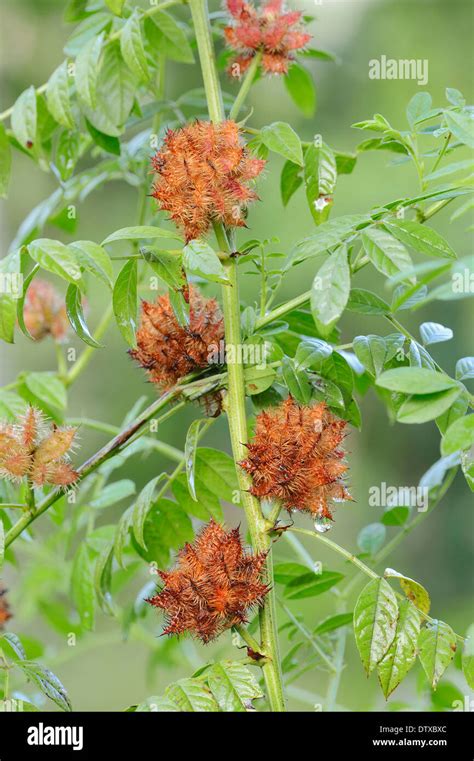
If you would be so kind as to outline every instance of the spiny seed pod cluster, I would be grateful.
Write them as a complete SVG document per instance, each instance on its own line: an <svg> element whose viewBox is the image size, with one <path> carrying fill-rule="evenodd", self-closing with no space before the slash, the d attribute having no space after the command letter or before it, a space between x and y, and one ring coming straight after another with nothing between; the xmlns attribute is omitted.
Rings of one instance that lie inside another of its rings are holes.
<svg viewBox="0 0 474 761"><path fill-rule="evenodd" d="M176 567L168 572L158 571L165 587L158 594L146 601L165 612L167 621L163 634L180 634L188 632L207 643L229 628L246 622L250 609L261 604L269 589L261 578L266 556L266 552L255 555L246 552L243 548L238 528L227 532L223 527L212 519L203 529L192 544L186 544L178 554Z"/></svg>
<svg viewBox="0 0 474 761"><path fill-rule="evenodd" d="M64 301L51 283L40 279L32 280L26 294L23 312L24 323L32 338L39 342L50 335L57 343L63 341L68 331L69 325Z"/></svg>
<svg viewBox="0 0 474 761"><path fill-rule="evenodd" d="M299 406L290 395L286 400L272 410L261 412L257 417L254 439L248 445L248 457L239 465L252 476L253 485L250 490L255 496L279 501L289 511L295 510L309 513L315 518L332 518L329 503L352 499L342 480L347 467L343 462L344 453L340 446L343 440L346 423L333 415L324 403L316 403L310 406Z"/></svg>
<svg viewBox="0 0 474 761"><path fill-rule="evenodd" d="M0 631L3 631L6 622L12 618L12 616L8 602L7 595L6 597L7 591L4 587L0 586Z"/></svg>
<svg viewBox="0 0 474 761"><path fill-rule="evenodd" d="M187 242L206 233L213 222L223 223L229 227L244 226L247 204L257 198L250 184L263 170L265 161L252 156L242 143L238 126L235 122L229 120L220 124L198 121L175 131L168 131L162 149L152 158L152 166L156 176L152 194L162 210L169 212L171 218L184 233Z"/></svg>
<svg viewBox="0 0 474 761"><path fill-rule="evenodd" d="M177 381L191 372L206 367L209 363L209 356L212 346L219 345L224 337L224 328L223 319L218 303L213 299L206 299L195 287L189 287L190 318L187 326L180 325L175 315L168 295L159 296L155 303L143 301L141 307L141 322L137 334L137 348L130 351L130 355L147 370L150 380L164 390L174 385Z"/></svg>
<svg viewBox="0 0 474 761"><path fill-rule="evenodd" d="M262 68L267 73L280 75L287 73L289 65L293 59L293 51L304 48L311 38L304 30L301 20L302 12L283 12L283 0L271 0L259 8L242 0L227 0L227 7L233 22L223 30L227 44L238 56L230 63L229 72L234 77L240 77L249 66L258 50L262 52Z"/></svg>
<svg viewBox="0 0 474 761"><path fill-rule="evenodd" d="M5 424L0 427L0 476L19 482L25 477L32 485L40 487L46 484L64 487L74 484L78 475L69 462L69 455L77 432L77 428L49 426L45 424L40 410L30 406L24 416L14 425Z"/></svg>

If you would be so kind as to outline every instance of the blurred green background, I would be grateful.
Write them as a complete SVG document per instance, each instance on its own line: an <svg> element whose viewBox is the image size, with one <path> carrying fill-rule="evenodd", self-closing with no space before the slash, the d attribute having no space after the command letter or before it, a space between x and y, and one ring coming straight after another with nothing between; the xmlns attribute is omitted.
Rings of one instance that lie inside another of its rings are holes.
<svg viewBox="0 0 474 761"><path fill-rule="evenodd" d="M252 127L278 120L288 121L305 140L318 132L337 150L352 150L366 135L349 126L379 111L397 127L405 128L405 104L420 89L430 91L435 105L445 103L445 87L455 87L472 101L472 3L459 0L376 0L300 2L296 6L317 17L311 25L315 46L336 53L339 63L310 62L319 97L315 118L304 119L293 105L280 79L262 79L251 94ZM28 577L28 552L21 552L17 568L8 571L7 579L14 616L10 629L47 642L44 663L55 670L68 688L75 710L120 710L151 695L160 693L169 682L210 658L233 653L226 639L205 648L187 643L181 652L168 645L170 666L151 664L149 642L122 642L115 623L100 616L96 633L86 635L76 647L68 648L36 615L26 599L30 586L41 581ZM353 550L360 527L379 519L381 508L368 507L368 487L382 483L412 486L439 456L439 435L434 422L417 426L390 425L380 402L371 391L362 401L363 431L352 430L348 441L351 489L356 502L338 507L332 539ZM389 565L424 583L432 596L432 611L462 634L474 618L472 600L473 505L462 476L458 476L440 507L390 559ZM1 0L1 110L8 107L28 84L40 85L62 59L62 47L71 30L62 22L63 0ZM89 368L69 393L69 415L97 418L117 425L139 395L155 396L140 370L131 363L116 329L109 329L106 349L98 352ZM353 175L340 177L332 216L367 211L371 206L417 192L416 176L412 167L393 165L392 154L374 152L361 155ZM283 212L279 191L280 162L273 156L258 189L262 201L252 209L249 220L251 237L279 236L281 252L314 228L300 190ZM78 209L79 223L73 238L100 240L114 229L135 223L136 190L114 182L99 189ZM458 358L472 354L473 311L469 301L435 302L412 315L404 311L400 317L414 334L423 320L440 322L454 330L454 340L434 347L434 358L451 374ZM23 156L16 155L10 199L0 207L2 256L20 224L31 209L55 188L55 180ZM375 678L366 679L351 635L346 666L337 703L351 710L383 710L385 705ZM46 342L33 346L20 336L14 347L0 348L0 384L11 382L20 369L54 369L54 346ZM383 54L387 57L429 59L429 84L421 89L414 81L368 79L368 61ZM472 241L466 217L450 226L451 206L433 219L433 226L448 238L459 257L468 254ZM324 696L328 675L318 670L303 677L291 697L291 709L311 709L312 701L301 690ZM341 322L341 342L349 342L357 334L391 332L382 321L349 313ZM199 67L170 64L167 86L169 98L200 85ZM135 477L139 486L171 464L154 456L144 460L135 457L116 477ZM333 597L327 594L291 608L302 613L311 627L333 611ZM418 708L428 705L426 694L415 689L421 668L417 666L389 703L405 701ZM182 448L187 426L197 410L190 410L162 426L159 437ZM307 289L314 269L310 264L295 269L280 292L282 301ZM212 427L204 444L228 450L226 423L222 418ZM376 274L364 270L356 276L355 285L374 289L383 296L383 280ZM308 545L314 560L322 560L330 570L347 570L338 557ZM82 432L80 459L105 442L104 435ZM89 323L94 326L104 309L103 292L91 292ZM160 619L151 610L146 622L153 648L160 630ZM254 283L245 280L241 298L250 304L254 295ZM465 686L459 672L451 668L446 680ZM108 510L107 523L118 519L124 505ZM277 555L290 559L290 548L282 542ZM231 523L242 519L234 507L226 514ZM68 241L68 236L51 228L46 235ZM149 579L145 566L137 589ZM43 519L38 536L49 530Z"/></svg>

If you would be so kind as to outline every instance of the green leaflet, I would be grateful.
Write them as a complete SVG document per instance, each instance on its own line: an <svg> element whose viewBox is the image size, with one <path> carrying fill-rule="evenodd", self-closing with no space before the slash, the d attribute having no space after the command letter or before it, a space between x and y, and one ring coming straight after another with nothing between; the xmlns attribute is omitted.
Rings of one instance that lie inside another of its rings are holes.
<svg viewBox="0 0 474 761"><path fill-rule="evenodd" d="M37 102L35 89L32 85L20 95L14 104L11 119L11 127L16 138L21 145L29 150L36 148L37 122Z"/></svg>
<svg viewBox="0 0 474 761"><path fill-rule="evenodd" d="M153 504L153 496L157 485L162 481L167 481L167 474L162 473L147 483L138 496L132 511L132 526L134 535L137 541L143 549L147 549L145 544L144 535L144 527L147 516Z"/></svg>
<svg viewBox="0 0 474 761"><path fill-rule="evenodd" d="M465 639L462 657L462 662L463 672L470 688L474 690L474 624L471 624L466 633L466 639Z"/></svg>
<svg viewBox="0 0 474 761"><path fill-rule="evenodd" d="M324 263L318 271L313 282L311 294L311 309L317 328L324 337L328 336L341 315L348 301L350 289L350 270L348 260L347 250L345 246L340 246Z"/></svg>
<svg viewBox="0 0 474 761"><path fill-rule="evenodd" d="M333 152L326 143L321 141L321 145L311 144L306 150L304 156L304 176L308 206L314 220L318 225L325 221L329 215L331 207L337 179L337 169L336 160Z"/></svg>
<svg viewBox="0 0 474 761"><path fill-rule="evenodd" d="M471 414L460 418L454 422L446 431L441 443L441 452L443 456L447 456L459 450L468 450L474 443L474 415Z"/></svg>
<svg viewBox="0 0 474 761"><path fill-rule="evenodd" d="M46 92L46 99L49 111L56 121L63 126L70 130L74 129L74 122L72 114L69 92L69 85L68 64L65 60L53 73L48 81Z"/></svg>
<svg viewBox="0 0 474 761"><path fill-rule="evenodd" d="M455 635L452 628L442 621L438 620L428 621L420 633L418 641L419 658L427 677L431 687L436 690L439 680L453 658L457 647Z"/></svg>
<svg viewBox="0 0 474 761"><path fill-rule="evenodd" d="M385 543L386 535L386 527L381 523L372 523L363 527L359 533L357 539L357 544L361 551L368 553L373 557L383 545Z"/></svg>
<svg viewBox="0 0 474 761"><path fill-rule="evenodd" d="M96 105L96 101L97 81L100 69L100 57L103 41L103 32L97 36L92 38L82 49L77 56L75 64L76 68L75 80L77 92L79 97L87 107L94 109Z"/></svg>
<svg viewBox="0 0 474 761"><path fill-rule="evenodd" d="M414 664L416 659L417 649L417 642L419 634L421 621L419 612L410 601L406 600L401 603L394 639L383 659L379 663L377 669L380 684L386 700L400 683Z"/></svg>
<svg viewBox="0 0 474 761"><path fill-rule="evenodd" d="M44 269L58 275L65 280L75 285L82 286L81 275L81 270L73 250L68 247L59 241L45 238L41 238L34 241L28 245L28 252L33 260L39 264Z"/></svg>
<svg viewBox="0 0 474 761"><path fill-rule="evenodd" d="M431 228L412 220L388 220L384 222L384 227L401 242L429 256L448 258L456 259L456 254L446 241L441 235Z"/></svg>
<svg viewBox="0 0 474 761"><path fill-rule="evenodd" d="M410 394L430 394L450 389L456 386L456 382L443 373L425 368L407 367L403 367L389 370L380 375L376 382L377 385L393 391Z"/></svg>
<svg viewBox="0 0 474 761"><path fill-rule="evenodd" d="M124 240L137 240L161 238L181 239L177 232L154 226L133 226L119 229L112 233L103 240L101 246L117 241Z"/></svg>
<svg viewBox="0 0 474 761"><path fill-rule="evenodd" d="M129 259L120 272L115 283L113 293L113 309L117 324L123 337L128 344L133 347L135 346L135 335L137 320L137 301L138 297L137 290L137 263L136 259Z"/></svg>
<svg viewBox="0 0 474 761"><path fill-rule="evenodd" d="M134 74L140 79L148 80L150 77L141 29L140 15L137 8L135 8L122 30L120 38L121 52L124 60Z"/></svg>
<svg viewBox="0 0 474 761"><path fill-rule="evenodd" d="M417 608L424 614L428 614L431 606L431 602L430 597L426 589L418 582L388 567L384 572L384 578L397 578L399 581L402 589L407 597L413 604Z"/></svg>
<svg viewBox="0 0 474 761"><path fill-rule="evenodd" d="M300 109L305 116L309 118L313 115L316 108L316 91L313 79L311 74L307 69L295 61L289 68L288 72L283 79L286 88L294 102Z"/></svg>
<svg viewBox="0 0 474 761"><path fill-rule="evenodd" d="M223 266L217 254L207 243L197 240L193 240L183 248L183 266L185 270L191 274L197 275L209 281L225 284L229 282Z"/></svg>
<svg viewBox="0 0 474 761"><path fill-rule="evenodd" d="M327 571L323 571L319 574L308 572L299 576L294 577L286 586L285 595L288 599L301 599L309 597L319 596L340 582L344 577L342 573Z"/></svg>
<svg viewBox="0 0 474 761"><path fill-rule="evenodd" d="M261 142L270 150L280 155L298 165L303 166L303 153L300 139L296 133L289 124L282 122L276 122L261 129L260 136Z"/></svg>
<svg viewBox="0 0 474 761"><path fill-rule="evenodd" d="M72 707L66 690L56 675L48 669L33 661L20 660L17 664L25 674L40 690L44 694L64 711L71 711Z"/></svg>
<svg viewBox="0 0 474 761"><path fill-rule="evenodd" d="M246 666L238 662L225 660L206 667L197 676L180 680L168 686L164 696L154 696L149 698L143 703L131 709L138 711L165 712L244 712L251 709L251 701L263 697L262 693L251 670Z"/></svg>
<svg viewBox="0 0 474 761"><path fill-rule="evenodd" d="M92 568L89 558L88 550L86 544L81 544L76 554L73 564L71 580L71 586L72 596L80 617L82 628L90 630L94 630L95 608L95 599L94 582Z"/></svg>
<svg viewBox="0 0 474 761"><path fill-rule="evenodd" d="M102 348L103 346L94 339L87 325L84 314L82 304L81 294L77 286L71 284L68 288L66 295L66 310L69 321L75 332L82 341L93 348Z"/></svg>
<svg viewBox="0 0 474 761"><path fill-rule="evenodd" d="M388 582L381 578L376 578L368 583L361 592L355 606L354 613L354 631L356 642L362 662L368 676L386 654L395 636L398 614L398 607L396 597Z"/></svg>
<svg viewBox="0 0 474 761"><path fill-rule="evenodd" d="M403 272L412 266L412 261L410 256L404 245L398 240L379 227L369 227L362 233L361 238L366 253L373 265L383 274L390 276Z"/></svg>

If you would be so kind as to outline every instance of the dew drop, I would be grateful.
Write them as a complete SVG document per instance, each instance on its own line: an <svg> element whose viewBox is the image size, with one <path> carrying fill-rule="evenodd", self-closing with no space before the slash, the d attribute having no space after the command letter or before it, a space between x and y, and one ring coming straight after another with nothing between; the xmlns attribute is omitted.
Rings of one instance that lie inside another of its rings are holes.
<svg viewBox="0 0 474 761"><path fill-rule="evenodd" d="M332 527L332 522L330 518L323 516L317 516L314 523L314 527L316 532L321 533L325 533L329 531Z"/></svg>

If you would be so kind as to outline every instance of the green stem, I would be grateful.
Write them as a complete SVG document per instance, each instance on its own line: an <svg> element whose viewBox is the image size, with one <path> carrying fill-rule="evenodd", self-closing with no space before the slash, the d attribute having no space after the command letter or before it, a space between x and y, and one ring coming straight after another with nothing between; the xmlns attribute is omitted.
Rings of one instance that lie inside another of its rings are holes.
<svg viewBox="0 0 474 761"><path fill-rule="evenodd" d="M358 558L347 550L328 538L324 535L311 530L292 527L288 531L300 534L305 535L318 540L342 556L347 560L357 567L366 575L374 579L378 578L378 574L366 565Z"/></svg>
<svg viewBox="0 0 474 761"><path fill-rule="evenodd" d="M363 563L354 555L323 535L304 529L290 528L289 530L310 536L322 542L344 557L350 562L359 568L364 574L372 579L378 579L382 577ZM434 622L434 619L419 609L420 614L428 621ZM399 593L395 593L398 598L403 600L407 598ZM457 638L462 641L465 639L456 633ZM345 598L347 595L348 590L347 587L344 593Z"/></svg>
<svg viewBox="0 0 474 761"><path fill-rule="evenodd" d="M72 383L76 381L79 376L86 368L97 350L89 345L83 351L67 375L66 374L65 383L66 387L69 387ZM112 306L109 304L94 334L94 338L98 343L105 333L111 321L113 314Z"/></svg>
<svg viewBox="0 0 474 761"><path fill-rule="evenodd" d="M252 86L256 72L260 63L262 54L259 50L253 58L251 63L244 77L242 84L230 111L229 116L230 120L235 120L238 116L239 113Z"/></svg>
<svg viewBox="0 0 474 761"><path fill-rule="evenodd" d="M275 308L266 315L257 319L255 330L259 329L267 325L285 315L289 312L303 305L310 300L311 295L311 291L309 290L281 305Z"/></svg>
<svg viewBox="0 0 474 761"><path fill-rule="evenodd" d="M251 480L238 464L246 455L246 443L248 439L245 402L244 370L242 364L237 361L228 364L228 392L226 405L232 449L240 488L253 548L258 552L268 553L263 576L270 589L259 612L261 643L260 649L268 659L263 668L267 694L271 710L275 712L285 711L277 629L271 551L271 540L266 531L267 525L261 510L260 503L250 493ZM195 31L210 119L216 124L226 118L217 74L206 0L189 0ZM224 263L228 284L222 286L226 346L239 348L241 344L240 311L236 260L228 256ZM231 253L225 232L221 227L215 226L220 248L226 253ZM234 356L238 357L241 352L235 351Z"/></svg>
<svg viewBox="0 0 474 761"><path fill-rule="evenodd" d="M191 12L199 53L200 63L208 107L209 115L212 122L217 123L225 119L225 114L221 90L218 78L214 50L209 23L209 16L207 0L189 0L189 4Z"/></svg>
<svg viewBox="0 0 474 761"><path fill-rule="evenodd" d="M285 710L282 686L273 581L273 571L271 553L271 540L266 532L267 526L258 500L250 494L251 479L241 468L237 467L237 474L253 547L258 552L268 552L265 573L265 580L271 588L259 613L260 619L261 645L263 653L270 659L263 668L267 691L272 711L277 712ZM233 454L236 464L246 457L247 430L243 365L237 361L228 364L228 396L226 404ZM239 294L235 259L229 259L224 266L230 284L223 286L223 300L226 346L238 347L241 343ZM233 351L230 356L239 357L239 351Z"/></svg>
<svg viewBox="0 0 474 761"><path fill-rule="evenodd" d="M450 142L452 136L452 132L448 132L444 139L444 143L431 169L431 174L436 170L445 154Z"/></svg>
<svg viewBox="0 0 474 761"><path fill-rule="evenodd" d="M58 374L60 378L64 380L67 376L67 368L62 346L59 342L55 342L55 347L57 362Z"/></svg>
<svg viewBox="0 0 474 761"><path fill-rule="evenodd" d="M301 633L332 673L335 671L335 665L324 652L310 631L296 618L288 607L280 601L280 605L292 623Z"/></svg>
<svg viewBox="0 0 474 761"><path fill-rule="evenodd" d="M233 626L233 628L240 636L247 646L251 648L255 653L259 653L261 647L257 640L255 639L245 627L240 625Z"/></svg>
<svg viewBox="0 0 474 761"><path fill-rule="evenodd" d="M337 703L337 697L342 676L342 672L344 667L344 659L348 630L348 626L341 626L337 633L334 661L335 671L330 675L327 688L325 711L335 711ZM346 610L345 602L343 600L339 602L337 609L338 613L344 613Z"/></svg>
<svg viewBox="0 0 474 761"><path fill-rule="evenodd" d="M73 426L84 427L111 435L115 435L120 432L120 428L115 426L88 418L68 418L67 423ZM159 440L153 439L150 437L144 437L144 442L152 449L174 461L180 461L183 455L181 451L175 447ZM186 405L184 403L180 403L171 408L170 412L174 413ZM170 415L167 412L156 420L156 424L159 425Z"/></svg>
<svg viewBox="0 0 474 761"><path fill-rule="evenodd" d="M373 558L373 564L376 566L390 555L410 533L430 515L439 504L451 485L457 473L457 468L453 468L449 473L440 489L436 498L426 512L420 513L411 521L407 525L403 526L400 530ZM357 573L351 580L344 590L344 596L347 598L357 584L360 579L361 573Z"/></svg>

